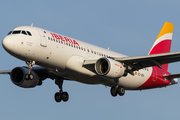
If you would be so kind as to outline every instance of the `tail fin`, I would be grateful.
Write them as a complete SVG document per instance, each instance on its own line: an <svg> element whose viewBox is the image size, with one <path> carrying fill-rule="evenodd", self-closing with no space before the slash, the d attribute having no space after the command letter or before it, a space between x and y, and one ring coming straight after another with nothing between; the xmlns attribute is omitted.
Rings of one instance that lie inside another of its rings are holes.
<svg viewBox="0 0 180 120"><path fill-rule="evenodd" d="M171 46L172 37L173 33L173 28L174 24L167 22L166 21L160 32L151 49L149 53L149 55L154 54L165 53L170 52ZM165 65L162 65L164 70L166 70L167 72L168 68L168 64L163 64Z"/></svg>

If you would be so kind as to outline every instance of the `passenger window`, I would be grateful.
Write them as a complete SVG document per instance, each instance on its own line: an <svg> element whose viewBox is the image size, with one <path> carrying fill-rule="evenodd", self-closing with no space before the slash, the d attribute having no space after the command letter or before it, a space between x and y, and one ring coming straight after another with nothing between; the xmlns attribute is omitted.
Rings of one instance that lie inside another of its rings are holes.
<svg viewBox="0 0 180 120"><path fill-rule="evenodd" d="M9 35L13 32L11 30L7 35Z"/></svg>
<svg viewBox="0 0 180 120"><path fill-rule="evenodd" d="M28 34L24 31L22 31L22 34L26 35Z"/></svg>
<svg viewBox="0 0 180 120"><path fill-rule="evenodd" d="M22 32L19 30L15 31L13 31L12 34L20 34Z"/></svg>
<svg viewBox="0 0 180 120"><path fill-rule="evenodd" d="M28 35L32 36L32 34L28 31L27 30Z"/></svg>

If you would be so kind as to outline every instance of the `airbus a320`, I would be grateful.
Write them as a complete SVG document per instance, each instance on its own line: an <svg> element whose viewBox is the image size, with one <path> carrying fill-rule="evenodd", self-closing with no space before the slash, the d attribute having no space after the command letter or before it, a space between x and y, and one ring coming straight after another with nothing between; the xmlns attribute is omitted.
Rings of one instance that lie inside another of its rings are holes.
<svg viewBox="0 0 180 120"><path fill-rule="evenodd" d="M55 84L59 87L59 91L55 93L54 97L56 102L68 101L69 97L68 93L63 90L63 80L69 80L74 81L86 84L100 84L111 87L110 92L113 97L118 95L122 96L125 94L125 90L140 90L156 88L177 84L178 82L177 78L180 77L180 74L172 74L168 72L168 63L180 61L180 52L170 52L173 30L173 24L166 21L153 45L148 55L141 56L137 56L129 57L125 55L118 53L93 45L84 42L53 32L43 29L31 26L24 26L18 27L9 32L7 36L3 39L2 44L5 50L11 55L25 62L27 66L23 67L16 67L11 70L4 70L0 71L0 74L9 74L12 82L16 85L20 87L27 88L31 88L42 85L42 82L48 78L55 80Z"/></svg>

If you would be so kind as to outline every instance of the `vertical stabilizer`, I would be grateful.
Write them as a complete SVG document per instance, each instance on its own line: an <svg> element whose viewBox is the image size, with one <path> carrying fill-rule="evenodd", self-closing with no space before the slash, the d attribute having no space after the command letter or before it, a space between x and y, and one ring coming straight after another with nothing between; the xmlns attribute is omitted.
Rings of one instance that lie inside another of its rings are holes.
<svg viewBox="0 0 180 120"><path fill-rule="evenodd" d="M157 54L170 52L171 46L172 37L173 33L173 28L174 24L167 22L166 21L160 32L151 49L149 53L149 55L153 54ZM163 64L165 65L162 65L164 70L166 70L167 72L168 68L168 64Z"/></svg>

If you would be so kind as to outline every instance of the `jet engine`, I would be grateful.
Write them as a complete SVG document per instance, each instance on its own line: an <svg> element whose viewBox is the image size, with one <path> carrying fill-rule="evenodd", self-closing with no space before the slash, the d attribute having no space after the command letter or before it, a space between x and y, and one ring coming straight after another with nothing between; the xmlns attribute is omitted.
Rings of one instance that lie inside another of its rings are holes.
<svg viewBox="0 0 180 120"><path fill-rule="evenodd" d="M107 77L113 79L119 78L124 75L125 71L125 69L123 65L121 64L123 63L121 63L109 58L101 58L97 60L95 64L95 70L98 75L106 76Z"/></svg>
<svg viewBox="0 0 180 120"><path fill-rule="evenodd" d="M33 76L31 80L29 79L30 78L26 79L26 75L30 74L29 73L28 68L24 67L17 67L13 69L10 74L11 80L14 84L20 87L27 88L32 88L38 85L39 81L39 76L33 71L31 71L31 75Z"/></svg>

